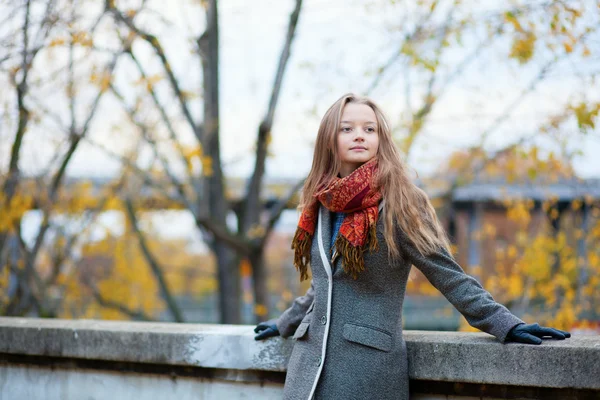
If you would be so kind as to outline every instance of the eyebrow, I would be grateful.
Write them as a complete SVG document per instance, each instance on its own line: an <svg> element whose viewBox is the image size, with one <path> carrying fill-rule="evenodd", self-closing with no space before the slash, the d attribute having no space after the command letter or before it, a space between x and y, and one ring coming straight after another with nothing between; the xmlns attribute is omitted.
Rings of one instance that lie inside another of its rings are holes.
<svg viewBox="0 0 600 400"><path fill-rule="evenodd" d="M367 121L364 123L371 124L375 124L376 126L376 122L371 121ZM341 123L347 123L351 124L354 122L352 121L341 121Z"/></svg>

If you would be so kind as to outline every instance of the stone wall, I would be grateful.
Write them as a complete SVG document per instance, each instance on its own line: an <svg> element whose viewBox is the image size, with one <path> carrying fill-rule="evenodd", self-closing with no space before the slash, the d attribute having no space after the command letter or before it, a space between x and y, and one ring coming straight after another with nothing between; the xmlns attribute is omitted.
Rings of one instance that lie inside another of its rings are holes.
<svg viewBox="0 0 600 400"><path fill-rule="evenodd" d="M293 345L292 339L273 338L258 342L253 339L252 326L125 322L106 321L0 318L0 399L151 399L155 398L198 399L281 399L287 361ZM472 333L405 331L409 360L412 398L420 400L433 399L525 398L536 399L600 399L600 336L576 336L564 341L549 340L538 346L509 343L503 345L486 333Z"/></svg>

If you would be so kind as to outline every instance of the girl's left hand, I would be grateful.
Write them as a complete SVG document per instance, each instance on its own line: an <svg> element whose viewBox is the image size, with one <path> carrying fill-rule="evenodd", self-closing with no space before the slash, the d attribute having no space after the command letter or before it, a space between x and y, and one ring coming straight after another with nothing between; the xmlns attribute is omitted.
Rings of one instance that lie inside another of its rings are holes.
<svg viewBox="0 0 600 400"><path fill-rule="evenodd" d="M568 332L548 327L543 327L536 323L532 324L526 324L522 323L522 324L517 325L510 330L507 336L507 341L517 342L529 344L534 344L538 345L542 343L542 338L546 337L550 337L555 339L562 340L571 336L572 335Z"/></svg>

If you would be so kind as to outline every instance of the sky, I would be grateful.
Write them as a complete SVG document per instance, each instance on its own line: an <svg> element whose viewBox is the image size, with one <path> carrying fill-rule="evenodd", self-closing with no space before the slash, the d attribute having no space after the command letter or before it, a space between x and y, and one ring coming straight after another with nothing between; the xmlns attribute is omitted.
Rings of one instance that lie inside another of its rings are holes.
<svg viewBox="0 0 600 400"><path fill-rule="evenodd" d="M411 11L385 0L360 1L352 0L305 0L274 123L273 138L267 163L267 176L301 178L309 172L319 119L329 106L345 92L364 93L373 79L370 75L395 52L402 31L397 27L400 15L406 14L405 24L412 24ZM253 164L252 152L258 125L264 113L289 17L295 1L265 0L254 2L232 0L220 2L221 52L221 143L226 172L231 175L248 176ZM463 76L453 83L436 104L428 123L407 161L421 175L431 175L453 151L475 144L480 132L489 128L503 109L521 94L537 73L537 67L518 67L516 63L506 65L506 44L501 43L470 66ZM511 116L490 135L487 148L498 148L533 130L550 113L558 111L575 92L583 65L559 65L551 77L525 97ZM203 27L201 18L180 7L173 7L164 2L149 1L150 8L164 15L172 24L156 28L184 88L194 91L200 80L198 60L188 53L187 35L190 31L200 33ZM404 94L404 70L398 66L385 75L381 84L370 95L382 108L394 126L408 103L417 106L419 76L410 76L416 83L413 98L407 100ZM67 171L70 176L109 176L119 173L119 164L104 152L88 144L82 144ZM110 145L127 147L126 133L114 129L121 117L113 103L103 103L104 107L94 121L93 140ZM47 143L52 141L51 133L38 131L27 135L22 157L25 171L32 173L42 170L53 154ZM575 161L576 172L583 177L600 177L600 134L583 139L578 136L570 145L584 149L584 154ZM484 3L471 1L474 10L485 16L503 3L494 0ZM6 163L10 143L8 132L0 132L0 163ZM126 67L116 82L132 80ZM463 59L463 50L448 53L448 58ZM139 44L140 59L151 59L148 52ZM595 86L589 90L588 97L599 99ZM193 111L199 116L200 102L192 102ZM161 73L159 65L150 65L149 69ZM166 84L160 83L159 91L169 90ZM540 143L551 151L552 145ZM139 159L145 160L143 148ZM466 37L467 43L476 37ZM56 107L66 108L57 102Z"/></svg>
<svg viewBox="0 0 600 400"><path fill-rule="evenodd" d="M406 25L412 23L409 10L401 10L390 0L305 0L273 127L273 139L267 164L267 176L301 178L307 174L311 164L314 142L321 116L331 104L346 92L365 93L373 78L372 73L396 51L402 30L398 29L399 14L407 13ZM264 0L258 1L230 0L220 2L221 50L221 144L226 173L237 176L248 176L253 164L252 152L258 125L265 111L289 16L295 2L291 0ZM515 63L506 63L507 43L501 43L470 66L438 100L422 136L417 141L407 163L420 175L433 174L452 152L475 144L480 133L490 127L503 109L521 94L538 72L537 66L520 67ZM556 67L545 82L527 95L512 114L489 138L488 149L498 148L535 129L546 116L561 109L579 88L578 75L585 74L587 65L564 64ZM156 28L185 90L194 90L200 83L199 65L186 46L188 32L200 33L203 27L200 19L180 8L167 6L167 2L149 1L151 7L173 23ZM369 94L382 108L394 126L410 103L414 108L418 103L417 89L413 98L405 98L405 71L399 64L385 74L381 84ZM66 172L71 176L110 176L119 173L120 165L104 152L84 142ZM22 156L23 170L27 173L39 173L54 154L50 145L55 143L56 132L33 129L26 135ZM122 121L116 104L107 100L94 121L93 139L117 149L130 146L127 133L113 128ZM190 216L175 212L158 214L150 219L167 236L189 236L193 248L204 249ZM568 145L584 149L584 154L575 160L576 171L582 178L600 177L600 134L583 139L579 135ZM92 239L103 237L103 229L122 229L122 216L104 213L97 229L90 233ZM11 133L2 122L0 132L0 164L4 167L8 161ZM39 225L39 214L28 213L24 236L29 241L34 238ZM278 226L279 231L293 232L297 221L297 212L285 212ZM53 101L55 95L49 87L45 93L48 106L64 112L66 105L60 101ZM485 16L499 1L472 2ZM115 81L126 84L136 78L131 69L125 68ZM600 100L600 90L592 86L584 93L591 100ZM460 60L465 56L461 49L448 53L448 59ZM150 60L150 53L139 44L139 56L144 61ZM8 105L9 93L0 89L0 101ZM199 102L192 102L193 110L199 117L201 108ZM161 73L160 66L148 64L150 72ZM161 82L156 88L164 93L169 87ZM598 71L598 55L589 64ZM418 89L419 76L408 76ZM11 118L10 111L2 111L4 122ZM166 104L171 112L177 108L175 104ZM66 55L56 52L54 61ZM465 42L474 41L477 37L466 37ZM180 129L185 136L187 128L181 124ZM548 149L552 149L551 144L539 142Z"/></svg>

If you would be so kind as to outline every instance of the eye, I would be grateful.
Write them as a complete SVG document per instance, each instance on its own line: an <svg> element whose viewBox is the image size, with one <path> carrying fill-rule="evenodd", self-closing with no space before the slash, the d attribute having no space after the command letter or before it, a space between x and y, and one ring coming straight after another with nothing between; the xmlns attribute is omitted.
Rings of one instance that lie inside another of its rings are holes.
<svg viewBox="0 0 600 400"><path fill-rule="evenodd" d="M367 131L372 133L375 132L375 128L371 127L369 127L368 126Z"/></svg>
<svg viewBox="0 0 600 400"><path fill-rule="evenodd" d="M352 128L348 127L341 127L341 131L344 132L350 132Z"/></svg>

